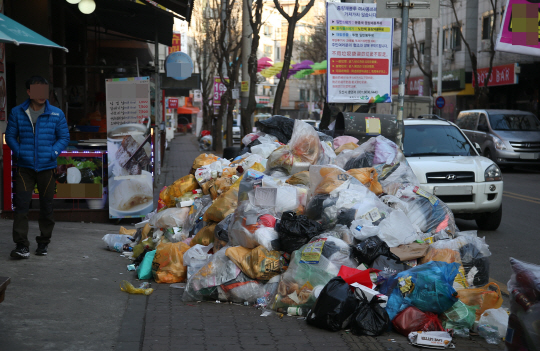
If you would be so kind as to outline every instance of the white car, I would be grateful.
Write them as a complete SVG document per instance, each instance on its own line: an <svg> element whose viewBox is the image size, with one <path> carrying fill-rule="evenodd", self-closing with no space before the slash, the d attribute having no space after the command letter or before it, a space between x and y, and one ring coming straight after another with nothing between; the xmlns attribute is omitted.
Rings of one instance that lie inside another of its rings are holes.
<svg viewBox="0 0 540 351"><path fill-rule="evenodd" d="M435 195L449 206L456 218L475 219L480 230L495 230L499 227L502 216L502 206L503 184L502 174L499 168L493 161L480 155L476 148L455 124L437 117L404 120L404 128L403 151L412 169L419 181L423 189Z"/></svg>

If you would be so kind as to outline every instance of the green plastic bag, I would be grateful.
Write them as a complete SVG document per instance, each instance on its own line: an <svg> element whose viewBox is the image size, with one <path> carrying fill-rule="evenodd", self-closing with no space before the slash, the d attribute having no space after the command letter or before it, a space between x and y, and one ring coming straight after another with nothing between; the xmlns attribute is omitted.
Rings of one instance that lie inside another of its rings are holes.
<svg viewBox="0 0 540 351"><path fill-rule="evenodd" d="M137 271L139 280L140 279L148 279L152 278L152 264L156 251L157 250L152 250L154 251L147 252L143 260L139 266Z"/></svg>
<svg viewBox="0 0 540 351"><path fill-rule="evenodd" d="M476 318L476 310L479 309L479 306L469 306L458 300L451 308L444 312L442 316L443 322L443 327L446 329L454 329L456 333L460 336L468 336L468 332L472 328Z"/></svg>

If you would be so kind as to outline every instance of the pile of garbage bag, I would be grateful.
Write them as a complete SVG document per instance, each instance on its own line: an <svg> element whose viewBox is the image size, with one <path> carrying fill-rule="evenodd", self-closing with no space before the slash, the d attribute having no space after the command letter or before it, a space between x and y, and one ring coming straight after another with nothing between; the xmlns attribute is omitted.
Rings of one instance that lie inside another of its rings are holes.
<svg viewBox="0 0 540 351"><path fill-rule="evenodd" d="M375 336L392 329L418 342L422 339L417 333L444 333L450 329L455 330L455 335L465 336L487 317L487 322L479 325L485 329L496 328L498 319L484 316L485 312L500 309L502 302L500 289L489 281L489 246L474 232L459 232L452 213L444 202L421 188L401 150L391 141L380 135L358 146L352 137L330 138L302 121L276 116L258 123L261 131L244 136L240 156L231 160L204 153L195 159L191 172L163 189L160 194L159 205L130 235L109 234L103 239L112 251L130 251L139 279L153 278L156 283L186 283L183 301L224 301L253 305L266 310L305 316L308 324L333 331L350 328L354 334ZM528 299L531 309L537 308L540 295L538 269L532 268L523 263L514 263L515 274L511 283L522 302ZM511 312L519 313L515 305Z"/></svg>

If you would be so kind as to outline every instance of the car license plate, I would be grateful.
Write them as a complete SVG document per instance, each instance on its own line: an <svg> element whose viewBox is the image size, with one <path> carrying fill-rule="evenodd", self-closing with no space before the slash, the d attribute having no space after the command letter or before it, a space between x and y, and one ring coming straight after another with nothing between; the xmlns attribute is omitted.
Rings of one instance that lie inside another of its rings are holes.
<svg viewBox="0 0 540 351"><path fill-rule="evenodd" d="M471 195L472 193L472 186L435 186L433 191L434 195Z"/></svg>
<svg viewBox="0 0 540 351"><path fill-rule="evenodd" d="M538 153L521 153L520 156L521 159L538 159L540 156L540 154Z"/></svg>

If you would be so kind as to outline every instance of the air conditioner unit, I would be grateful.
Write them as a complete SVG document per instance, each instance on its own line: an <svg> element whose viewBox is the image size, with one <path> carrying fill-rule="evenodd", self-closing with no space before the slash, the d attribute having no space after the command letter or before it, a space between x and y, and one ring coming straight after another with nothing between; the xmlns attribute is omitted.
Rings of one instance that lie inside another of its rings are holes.
<svg viewBox="0 0 540 351"><path fill-rule="evenodd" d="M445 51L444 56L445 60L452 61L454 60L454 52L451 50L447 50L449 51Z"/></svg>

